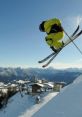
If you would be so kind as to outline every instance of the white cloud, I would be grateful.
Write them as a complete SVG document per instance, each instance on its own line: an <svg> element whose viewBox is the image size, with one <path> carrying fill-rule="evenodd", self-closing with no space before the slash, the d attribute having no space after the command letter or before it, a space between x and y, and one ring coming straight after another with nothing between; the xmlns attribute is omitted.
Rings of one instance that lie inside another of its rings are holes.
<svg viewBox="0 0 82 117"><path fill-rule="evenodd" d="M81 25L82 23L82 16L80 15L76 16L69 16L65 18L64 17L62 24L63 22L65 26L66 24L67 29L74 29L74 28L78 26L76 25Z"/></svg>
<svg viewBox="0 0 82 117"><path fill-rule="evenodd" d="M77 25L78 25L82 23L82 16L79 16L75 17L76 26Z"/></svg>
<svg viewBox="0 0 82 117"><path fill-rule="evenodd" d="M82 68L82 63L78 62L80 63L77 62L73 63L63 63L60 62L56 63L52 63L49 65L55 68L59 69L72 68Z"/></svg>

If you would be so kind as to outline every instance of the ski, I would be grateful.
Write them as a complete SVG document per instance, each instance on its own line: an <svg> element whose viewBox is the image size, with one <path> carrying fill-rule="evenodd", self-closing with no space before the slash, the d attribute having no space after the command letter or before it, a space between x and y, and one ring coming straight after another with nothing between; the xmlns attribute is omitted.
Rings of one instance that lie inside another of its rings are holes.
<svg viewBox="0 0 82 117"><path fill-rule="evenodd" d="M38 63L42 63L49 59L50 58L56 53L54 52L42 60L40 61L38 61Z"/></svg>
<svg viewBox="0 0 82 117"><path fill-rule="evenodd" d="M38 61L38 63L43 63L44 62L50 58L56 53L54 52L42 60ZM76 29L72 35L70 36L71 38L77 33L79 29L79 24Z"/></svg>
<svg viewBox="0 0 82 117"><path fill-rule="evenodd" d="M72 37L77 33L80 27L79 24L74 32L71 36Z"/></svg>
<svg viewBox="0 0 82 117"><path fill-rule="evenodd" d="M70 39L68 39L65 43L63 47L64 47L70 43L71 42L72 42L82 34L82 29L80 32L73 37L70 37Z"/></svg>
<svg viewBox="0 0 82 117"><path fill-rule="evenodd" d="M66 43L65 44L57 53L54 53L54 54L50 60L45 64L41 67L47 67L58 54L62 49L70 43L72 42L82 34L82 29L78 34L73 37L72 36L72 40L70 40Z"/></svg>
<svg viewBox="0 0 82 117"><path fill-rule="evenodd" d="M51 57L51 58L47 63L42 66L43 67L47 67L53 60L58 54L61 50L59 51Z"/></svg>

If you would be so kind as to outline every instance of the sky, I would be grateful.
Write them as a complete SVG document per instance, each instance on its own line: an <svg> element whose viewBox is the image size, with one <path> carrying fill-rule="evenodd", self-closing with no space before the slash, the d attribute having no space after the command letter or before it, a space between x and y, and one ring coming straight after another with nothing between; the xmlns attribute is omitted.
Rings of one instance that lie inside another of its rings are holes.
<svg viewBox="0 0 82 117"><path fill-rule="evenodd" d="M82 16L82 0L0 0L0 67L20 67L24 68L33 67L40 67L43 65L38 63L38 61L42 59L48 55L52 52L47 44L46 45L45 39L46 33L40 32L39 29L39 25L42 21L47 20L53 18L58 18L61 20L62 24L62 25L69 35L74 31L78 24L79 23L80 23L80 27L82 30L82 22L81 24ZM70 46L65 47L61 53L56 57L48 67L60 68L77 67L82 67L82 56L74 46L73 44L68 45ZM75 42L80 49L82 50L82 36L80 36ZM67 38L66 36L63 38Z"/></svg>

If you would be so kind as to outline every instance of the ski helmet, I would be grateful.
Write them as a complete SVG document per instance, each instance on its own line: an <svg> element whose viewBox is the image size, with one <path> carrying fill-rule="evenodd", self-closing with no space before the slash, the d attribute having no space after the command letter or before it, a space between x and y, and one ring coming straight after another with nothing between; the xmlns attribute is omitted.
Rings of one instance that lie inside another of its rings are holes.
<svg viewBox="0 0 82 117"><path fill-rule="evenodd" d="M39 26L39 30L43 32L45 31L44 26L45 21L43 21Z"/></svg>

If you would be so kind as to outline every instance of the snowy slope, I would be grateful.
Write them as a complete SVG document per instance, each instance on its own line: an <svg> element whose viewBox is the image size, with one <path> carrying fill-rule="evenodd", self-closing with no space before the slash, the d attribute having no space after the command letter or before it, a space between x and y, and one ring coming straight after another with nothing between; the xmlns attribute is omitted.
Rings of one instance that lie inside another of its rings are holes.
<svg viewBox="0 0 82 117"><path fill-rule="evenodd" d="M35 97L33 96L23 94L23 97L21 97L20 93L18 93L10 99L8 104L6 108L5 106L5 108L0 110L0 117L33 117L31 116L35 113L41 108L49 101L55 96L58 94L56 93L51 93L43 95L42 98L43 99L41 103L39 104L35 104Z"/></svg>
<svg viewBox="0 0 82 117"><path fill-rule="evenodd" d="M28 117L26 116L31 117L33 116L31 115L33 115L41 108L47 103L54 97L58 94L56 93L52 93L48 94L48 95L44 97L43 102L42 102L38 104L33 105L31 108L26 110L27 111L23 113L25 114L21 114L23 115L19 117Z"/></svg>
<svg viewBox="0 0 82 117"><path fill-rule="evenodd" d="M54 98L50 101L42 108L31 117L82 117L82 75L78 77L73 83L66 87Z"/></svg>
<svg viewBox="0 0 82 117"><path fill-rule="evenodd" d="M27 104L29 109L33 104L34 102L31 100L33 99L28 96L20 97L22 96L18 93L10 99L8 104L6 108L4 110L4 108L0 110L0 117L17 117L23 113L21 112L24 112L27 108ZM29 100L29 101L28 102L28 100Z"/></svg>
<svg viewBox="0 0 82 117"><path fill-rule="evenodd" d="M0 117L82 117L82 90L81 92L82 88L82 75L76 79L73 83L66 87L62 89L60 93L59 94L57 93L50 93L42 96L42 100L40 104L35 104L35 97L33 96L31 96L23 94L24 95L23 97L18 93L10 99L8 104L6 108L1 110L0 111Z"/></svg>

